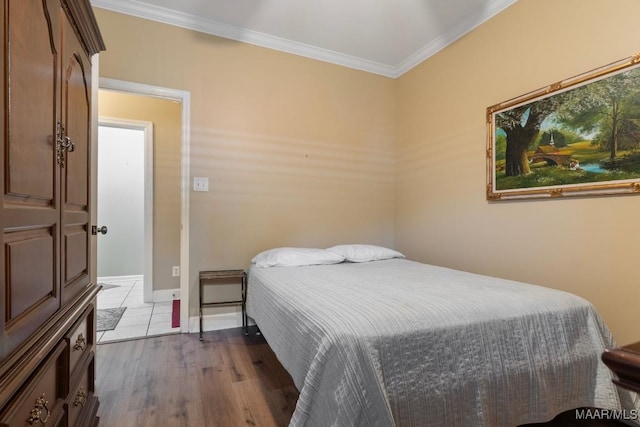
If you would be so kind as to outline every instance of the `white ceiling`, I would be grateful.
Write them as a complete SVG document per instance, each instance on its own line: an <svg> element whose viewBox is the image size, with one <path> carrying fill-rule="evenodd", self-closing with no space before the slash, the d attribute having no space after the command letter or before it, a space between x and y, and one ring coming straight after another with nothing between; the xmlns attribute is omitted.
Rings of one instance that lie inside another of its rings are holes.
<svg viewBox="0 0 640 427"><path fill-rule="evenodd" d="M94 6L203 32L391 77L398 77L518 0L90 0Z"/></svg>

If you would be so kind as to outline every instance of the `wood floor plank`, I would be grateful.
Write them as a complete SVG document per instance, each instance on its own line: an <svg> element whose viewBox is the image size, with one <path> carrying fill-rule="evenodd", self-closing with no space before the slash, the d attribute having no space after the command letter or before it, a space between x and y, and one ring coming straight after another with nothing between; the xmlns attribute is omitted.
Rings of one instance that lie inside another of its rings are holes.
<svg viewBox="0 0 640 427"><path fill-rule="evenodd" d="M298 394L291 378L281 365L263 337L253 334L247 336L239 328L220 331L205 332L202 343L196 334L176 334L120 342L99 344L96 353L96 394L100 400L99 414L101 427L233 427L242 426L275 427L287 426L295 408ZM624 425L615 421L597 420L575 420L575 411L568 411L549 423L530 425L526 427L619 427Z"/></svg>
<svg viewBox="0 0 640 427"><path fill-rule="evenodd" d="M203 369L200 385L199 383L200 396L203 402L203 413L205 425L214 426L233 425L235 420L240 420L242 416L234 395L232 387L235 378L229 366L225 368L207 368Z"/></svg>

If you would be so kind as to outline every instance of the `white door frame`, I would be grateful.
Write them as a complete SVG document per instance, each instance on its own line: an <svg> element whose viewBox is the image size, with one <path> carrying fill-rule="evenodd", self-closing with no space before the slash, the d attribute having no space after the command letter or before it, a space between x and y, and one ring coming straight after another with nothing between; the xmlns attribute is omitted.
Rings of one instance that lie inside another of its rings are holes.
<svg viewBox="0 0 640 427"><path fill-rule="evenodd" d="M181 90L162 87L101 77L99 81L99 88L177 101L181 103L182 121L181 152L181 219L180 242L180 317L181 333L189 332L189 293L190 274L189 263L189 222L190 158L190 92Z"/></svg>
<svg viewBox="0 0 640 427"><path fill-rule="evenodd" d="M131 120L99 116L98 121L98 126L142 130L144 134L144 259L143 282L143 302L148 303L153 302L153 291L152 287L153 279L153 206L154 170L153 155L154 151L153 134L153 122ZM96 144L100 144L99 139Z"/></svg>

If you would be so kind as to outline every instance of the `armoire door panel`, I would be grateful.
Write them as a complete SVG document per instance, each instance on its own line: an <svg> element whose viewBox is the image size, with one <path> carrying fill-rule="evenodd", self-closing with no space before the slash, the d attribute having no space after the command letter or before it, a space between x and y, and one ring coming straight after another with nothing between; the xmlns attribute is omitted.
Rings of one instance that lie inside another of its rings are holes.
<svg viewBox="0 0 640 427"><path fill-rule="evenodd" d="M67 107L65 112L67 125L66 131L71 141L74 145L73 151L67 153L67 158L63 173L65 174L64 203L84 210L88 210L88 165L87 160L89 155L88 148L88 138L89 124L88 117L89 111L85 100L82 96L83 88L73 83L72 80L67 94L73 107ZM76 76L80 74L80 67L76 66L72 75ZM82 116L83 120L75 120L74 115ZM78 121L82 122L83 126L78 125Z"/></svg>
<svg viewBox="0 0 640 427"><path fill-rule="evenodd" d="M17 348L31 334L37 331L61 306L61 292L59 274L60 234L60 179L55 150L57 125L60 120L58 106L60 102L60 52L62 45L60 0L15 1L3 1L4 39L2 45L2 59L4 66L3 92L6 103L3 119L5 135L2 168L2 241L0 245L4 283L2 287L3 302L0 319L0 337L4 342L1 357Z"/></svg>
<svg viewBox="0 0 640 427"><path fill-rule="evenodd" d="M52 179L55 171L56 110L52 107L58 102L59 88L59 65L57 53L60 37L59 7L45 8L42 1L13 1L8 4L8 41L10 46L6 65L8 73L8 129L7 152L11 164L5 171L5 185L6 193L40 200L50 205L54 204L56 179ZM55 5L55 1L49 0L48 4Z"/></svg>
<svg viewBox="0 0 640 427"><path fill-rule="evenodd" d="M62 281L63 285L63 304L74 298L89 282L87 253L88 251L87 243L89 234L86 228L78 229L75 227L70 227L71 229L64 233L63 240L63 248L62 259L64 260L63 269L63 277Z"/></svg>
<svg viewBox="0 0 640 427"><path fill-rule="evenodd" d="M91 130L90 109L90 63L82 47L66 14L62 14L61 23L63 34L61 114L66 142L72 146L64 152L64 164L61 170L62 175L61 186L61 227L63 247L61 255L62 277L62 298L64 304L76 296L89 282L88 266L90 262L89 245L90 234L89 229L89 194L90 134Z"/></svg>
<svg viewBox="0 0 640 427"><path fill-rule="evenodd" d="M66 257L64 261L64 275L63 282L65 287L64 296L65 301L77 293L75 290L78 281L82 287L86 284L83 279L88 275L88 268L89 262L86 242L89 234L86 228L82 227L70 227L64 234L64 247L63 251ZM68 289L71 287L74 289Z"/></svg>
<svg viewBox="0 0 640 427"><path fill-rule="evenodd" d="M4 287L3 292L6 297L0 335L4 339L6 346L2 349L4 354L8 354L16 348L30 335L37 331L61 306L60 290L58 284L55 264L58 241L55 236L57 232L55 226L51 226L3 232L4 246Z"/></svg>
<svg viewBox="0 0 640 427"><path fill-rule="evenodd" d="M8 322L12 320L45 301L52 299L57 299L57 292L55 279L54 258L56 240L53 234L55 229L51 227L42 229L19 231L5 234L6 272L6 283L9 299Z"/></svg>
<svg viewBox="0 0 640 427"><path fill-rule="evenodd" d="M64 203L77 209L88 210L88 198L89 182L88 167L90 159L89 154L90 119L89 81L90 77L85 74L88 69L88 61L82 52L81 46L75 37L64 37L65 56L63 82L63 94L64 102L62 114L66 134L73 144L73 151L68 151L64 172L65 176Z"/></svg>

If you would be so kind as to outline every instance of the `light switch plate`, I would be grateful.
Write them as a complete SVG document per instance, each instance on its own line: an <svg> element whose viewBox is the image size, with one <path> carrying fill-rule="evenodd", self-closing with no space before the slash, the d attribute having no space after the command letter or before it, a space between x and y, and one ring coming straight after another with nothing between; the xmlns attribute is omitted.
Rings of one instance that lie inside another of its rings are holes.
<svg viewBox="0 0 640 427"><path fill-rule="evenodd" d="M194 177L193 180L193 191L202 191L207 192L209 189L209 182L207 177Z"/></svg>

